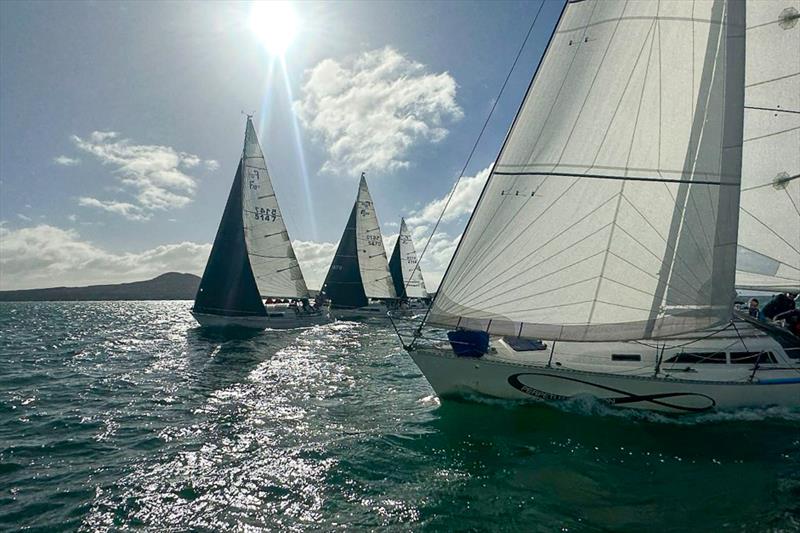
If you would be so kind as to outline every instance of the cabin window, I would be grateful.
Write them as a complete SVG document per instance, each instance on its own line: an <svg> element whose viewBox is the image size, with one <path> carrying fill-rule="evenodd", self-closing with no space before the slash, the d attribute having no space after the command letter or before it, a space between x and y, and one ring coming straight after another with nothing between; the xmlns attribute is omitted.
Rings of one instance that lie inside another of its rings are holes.
<svg viewBox="0 0 800 533"><path fill-rule="evenodd" d="M726 352L685 352L674 356L666 360L667 363L681 363L704 364L726 364L727 361Z"/></svg>
<svg viewBox="0 0 800 533"><path fill-rule="evenodd" d="M732 364L757 364L755 363L762 364L776 363L776 360L772 352L730 352L730 359Z"/></svg>
<svg viewBox="0 0 800 533"><path fill-rule="evenodd" d="M612 361L624 361L628 362L637 361L641 361L641 354L611 354Z"/></svg>

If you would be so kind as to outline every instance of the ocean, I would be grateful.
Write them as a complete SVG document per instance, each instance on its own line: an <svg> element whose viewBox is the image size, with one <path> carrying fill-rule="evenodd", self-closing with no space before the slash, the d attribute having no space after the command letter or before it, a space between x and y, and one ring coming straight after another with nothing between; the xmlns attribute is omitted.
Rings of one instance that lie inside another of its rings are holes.
<svg viewBox="0 0 800 533"><path fill-rule="evenodd" d="M226 338L202 332L189 314L190 301L148 302L0 303L0 530L61 531L85 530L222 531L800 531L800 411L767 409L673 417L617 410L587 399L555 405L486 401L439 401L387 324L338 323L307 330L262 333L249 338Z"/></svg>

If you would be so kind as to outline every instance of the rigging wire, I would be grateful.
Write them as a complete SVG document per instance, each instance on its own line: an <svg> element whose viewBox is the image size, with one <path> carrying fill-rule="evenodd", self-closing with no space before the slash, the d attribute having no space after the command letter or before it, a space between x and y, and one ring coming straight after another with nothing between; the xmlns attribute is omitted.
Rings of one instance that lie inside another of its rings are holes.
<svg viewBox="0 0 800 533"><path fill-rule="evenodd" d="M441 212L425 244L404 288L406 290L414 274L418 268L428 248L455 193L456 189L473 157L478 145L484 134L490 120L516 66L524 50L545 3L545 0L542 0L532 22L505 78L486 118L462 168L456 181L449 194ZM429 306L425 313L419 328L421 330L429 314L431 306Z"/></svg>

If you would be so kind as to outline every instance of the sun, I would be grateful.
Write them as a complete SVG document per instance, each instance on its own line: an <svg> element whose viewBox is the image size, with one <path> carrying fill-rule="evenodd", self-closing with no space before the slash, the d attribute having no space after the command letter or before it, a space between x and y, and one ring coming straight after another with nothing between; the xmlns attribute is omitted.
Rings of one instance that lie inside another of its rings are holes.
<svg viewBox="0 0 800 533"><path fill-rule="evenodd" d="M294 39L298 28L298 19L290 2L278 0L263 0L253 2L251 8L249 19L249 25L252 32L271 54L278 56L282 56Z"/></svg>

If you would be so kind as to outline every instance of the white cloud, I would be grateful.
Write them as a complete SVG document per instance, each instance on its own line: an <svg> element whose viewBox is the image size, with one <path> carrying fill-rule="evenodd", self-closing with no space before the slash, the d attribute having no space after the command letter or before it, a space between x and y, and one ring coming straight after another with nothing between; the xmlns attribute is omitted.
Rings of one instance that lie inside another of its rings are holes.
<svg viewBox="0 0 800 533"><path fill-rule="evenodd" d="M82 239L76 232L44 224L13 230L0 226L0 290L58 286L68 286L123 282L148 279L169 271L187 272L201 274L210 251L210 245L186 242L158 246L138 253L113 253Z"/></svg>
<svg viewBox="0 0 800 533"><path fill-rule="evenodd" d="M299 262L308 287L314 289L319 289L324 281L326 275L337 247L337 243L306 241L294 240L292 245Z"/></svg>
<svg viewBox="0 0 800 533"><path fill-rule="evenodd" d="M177 151L170 146L150 145L135 145L130 140L120 138L118 132L106 132L94 131L86 140L77 136L72 136L72 140L79 149L95 157L103 164L115 167L114 172L122 184L128 188L134 196L136 204L114 200L101 200L90 198L82 198L78 201L81 205L95 207L119 214L133 220L147 220L150 212L183 207L192 201L196 187L196 179L185 172L203 163L208 170L216 170L218 163L213 160L202 160L198 155Z"/></svg>
<svg viewBox="0 0 800 533"><path fill-rule="evenodd" d="M140 207L127 202L107 201L103 201L90 197L82 197L78 199L78 205L99 208L106 211L118 214L130 220L140 221L149 219L151 217Z"/></svg>
<svg viewBox="0 0 800 533"><path fill-rule="evenodd" d="M221 167L220 166L219 162L215 160L205 160L204 163L207 169L208 170L213 172L217 170Z"/></svg>
<svg viewBox="0 0 800 533"><path fill-rule="evenodd" d="M32 220L32 218L20 213L17 214L18 218L19 218L24 221L28 221L28 222Z"/></svg>
<svg viewBox="0 0 800 533"><path fill-rule="evenodd" d="M75 222L77 221L77 217L75 214L71 214L67 217L71 222Z"/></svg>
<svg viewBox="0 0 800 533"><path fill-rule="evenodd" d="M303 125L321 139L327 151L327 159L321 168L325 172L356 175L362 171L394 171L410 166L407 157L409 149L423 141L438 142L445 138L449 131L443 126L447 120L459 120L464 114L456 101L456 82L448 72L433 74L427 72L425 65L409 59L390 47L366 52L349 61L341 62L331 59L323 60L308 72L302 90L302 99L295 103L295 109Z"/></svg>
<svg viewBox="0 0 800 533"><path fill-rule="evenodd" d="M54 157L54 162L59 165L66 166L73 166L77 165L81 162L79 158L71 158L65 155L61 155L55 158Z"/></svg>
<svg viewBox="0 0 800 533"><path fill-rule="evenodd" d="M475 176L464 176L457 184L451 200L442 218L443 222L453 221L472 212L475 206L493 165L491 165L478 172ZM433 200L420 209L413 212L405 219L409 225L433 225L441 214L450 192L443 197Z"/></svg>

